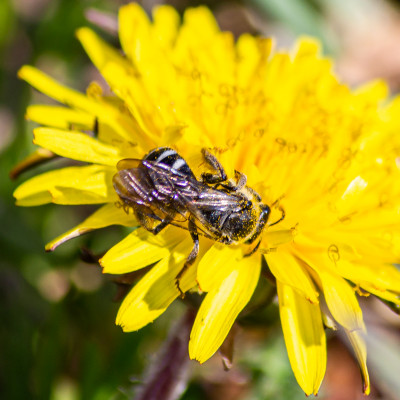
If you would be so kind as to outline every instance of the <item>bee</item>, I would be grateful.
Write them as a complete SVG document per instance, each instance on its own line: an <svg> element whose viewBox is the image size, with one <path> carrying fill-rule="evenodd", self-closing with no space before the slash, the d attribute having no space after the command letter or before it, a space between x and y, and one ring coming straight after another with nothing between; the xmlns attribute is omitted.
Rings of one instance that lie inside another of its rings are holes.
<svg viewBox="0 0 400 400"><path fill-rule="evenodd" d="M256 251L260 243L260 236L267 223L271 210L269 206L263 203L259 194L246 185L247 176L235 170L235 179L229 179L223 167L216 157L206 149L202 150L204 160L214 173L204 172L198 180L187 163L173 148L161 147L151 150L142 160L134 159L122 159L117 165L118 173L113 176L113 185L122 202L122 206L128 213L131 208L142 227L156 235L169 224L188 229L193 241L193 247L176 279L176 286L183 297L179 282L183 274L196 260L199 250L199 234L218 242L229 245L242 243L250 245L258 240L258 242L248 256ZM276 224L285 217L282 209L282 218L268 226Z"/></svg>

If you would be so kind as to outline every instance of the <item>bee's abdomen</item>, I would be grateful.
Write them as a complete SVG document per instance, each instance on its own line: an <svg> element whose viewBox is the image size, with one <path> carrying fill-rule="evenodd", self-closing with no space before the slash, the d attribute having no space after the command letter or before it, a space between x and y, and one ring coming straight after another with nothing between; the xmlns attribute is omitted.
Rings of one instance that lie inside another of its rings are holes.
<svg viewBox="0 0 400 400"><path fill-rule="evenodd" d="M181 173L182 174L194 177L194 175L186 161L173 149L168 147L161 147L153 150L148 153L143 159L146 160L153 161L157 163L163 164Z"/></svg>

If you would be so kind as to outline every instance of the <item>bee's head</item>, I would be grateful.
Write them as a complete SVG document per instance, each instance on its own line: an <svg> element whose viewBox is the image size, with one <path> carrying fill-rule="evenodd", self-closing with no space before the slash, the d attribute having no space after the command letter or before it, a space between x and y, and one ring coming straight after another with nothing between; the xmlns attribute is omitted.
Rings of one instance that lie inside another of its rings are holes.
<svg viewBox="0 0 400 400"><path fill-rule="evenodd" d="M269 206L260 202L255 208L257 210L255 214L258 216L253 220L254 222L253 233L245 242L246 244L250 244L254 242L261 234L266 225L271 211Z"/></svg>

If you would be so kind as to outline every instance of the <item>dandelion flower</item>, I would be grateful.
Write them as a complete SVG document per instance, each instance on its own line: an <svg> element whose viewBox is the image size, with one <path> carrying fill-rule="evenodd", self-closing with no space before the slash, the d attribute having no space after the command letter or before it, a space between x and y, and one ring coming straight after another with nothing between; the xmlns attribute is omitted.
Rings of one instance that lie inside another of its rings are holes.
<svg viewBox="0 0 400 400"><path fill-rule="evenodd" d="M400 272L393 264L400 262L400 134L400 99L389 100L385 83L375 82L353 91L339 82L332 71L332 61L321 56L318 42L310 38L300 38L291 51L275 50L271 39L242 35L236 42L230 32L221 32L209 10L203 7L188 9L181 20L174 8L163 6L154 9L151 21L137 3L121 7L119 18L119 34L122 52L110 46L89 28L78 29L77 36L91 59L109 85L113 95L105 95L97 84L91 84L85 95L68 88L31 66L22 66L19 76L40 91L63 104L59 106L31 105L27 111L27 118L45 126L34 129L34 142L42 151L78 161L82 164L46 172L20 185L14 193L18 206L33 206L52 202L58 204L100 204L100 208L80 224L47 245L47 250L52 250L65 241L89 231L115 224L138 227L106 253L100 261L105 273L118 274L134 271L154 264L124 299L117 316L117 323L126 331L138 330L161 315L180 294L174 282L193 245L188 231L171 225L155 236L142 228L134 216L117 206L119 198L111 183L119 161L126 158L141 158L155 147L172 146L186 159L196 175L202 169L201 148L208 148L220 161L232 179L236 170L245 174L249 186L259 193L264 203L271 206L271 222L278 219L283 209L286 217L278 224L265 228L258 251L247 257L249 245L225 245L200 237L200 255L182 278L180 286L183 291L203 291L204 297L192 329L189 345L190 357L202 363L211 357L222 344L238 315L250 300L260 277L262 257L276 279L282 328L292 368L299 384L307 395L317 393L326 369L326 339L324 326L339 327L345 331L355 351L364 377L364 392L369 393L369 379L366 365L365 328L358 295L374 295L395 306L400 306Z"/></svg>

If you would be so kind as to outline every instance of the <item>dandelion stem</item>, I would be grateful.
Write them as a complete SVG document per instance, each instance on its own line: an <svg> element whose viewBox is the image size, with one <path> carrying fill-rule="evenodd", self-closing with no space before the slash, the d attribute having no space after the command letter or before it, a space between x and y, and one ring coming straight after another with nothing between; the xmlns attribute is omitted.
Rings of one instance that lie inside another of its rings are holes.
<svg viewBox="0 0 400 400"><path fill-rule="evenodd" d="M169 338L156 356L152 364L145 374L145 382L137 392L134 400L174 400L178 399L185 389L187 384L189 368L188 343L191 328L193 324L195 316L195 311L189 308L184 316L173 329Z"/></svg>

